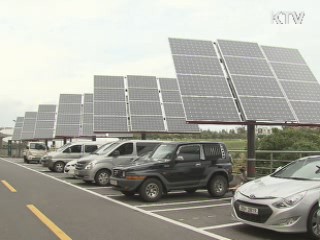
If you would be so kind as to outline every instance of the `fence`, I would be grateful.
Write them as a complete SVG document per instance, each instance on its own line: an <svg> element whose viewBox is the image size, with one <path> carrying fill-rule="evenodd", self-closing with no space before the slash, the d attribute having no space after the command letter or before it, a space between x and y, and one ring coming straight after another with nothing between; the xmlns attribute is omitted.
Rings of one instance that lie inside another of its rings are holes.
<svg viewBox="0 0 320 240"><path fill-rule="evenodd" d="M256 177L259 177L267 175L271 173L276 169L281 166L283 166L292 161L305 156L316 155L320 155L320 151L287 151L265 150L256 150ZM239 173L239 169L242 167L247 168L247 150L229 150L230 153L233 159L234 167L234 172Z"/></svg>

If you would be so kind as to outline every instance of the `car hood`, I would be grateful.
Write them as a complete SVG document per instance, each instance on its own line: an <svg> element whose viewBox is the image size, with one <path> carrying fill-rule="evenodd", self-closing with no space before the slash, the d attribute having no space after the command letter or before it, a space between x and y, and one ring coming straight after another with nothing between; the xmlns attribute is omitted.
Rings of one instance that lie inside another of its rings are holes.
<svg viewBox="0 0 320 240"><path fill-rule="evenodd" d="M95 160L99 159L100 155L94 154L90 154L90 155L83 157L78 160L78 162L83 163L87 163L92 161Z"/></svg>
<svg viewBox="0 0 320 240"><path fill-rule="evenodd" d="M266 176L247 183L241 186L238 190L244 195L248 196L253 195L257 198L275 198L280 197L284 198L297 193L311 189L320 188L320 181L287 179L268 176Z"/></svg>

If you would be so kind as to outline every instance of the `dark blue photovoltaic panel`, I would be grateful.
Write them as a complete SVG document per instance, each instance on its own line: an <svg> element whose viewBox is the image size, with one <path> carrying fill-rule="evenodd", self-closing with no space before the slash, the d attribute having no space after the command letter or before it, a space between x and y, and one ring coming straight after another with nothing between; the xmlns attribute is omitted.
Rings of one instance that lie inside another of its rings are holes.
<svg viewBox="0 0 320 240"><path fill-rule="evenodd" d="M247 42L234 41L226 40L217 40L218 43L220 48L224 55L225 56L232 56L245 57L264 58L264 57L257 43Z"/></svg>
<svg viewBox="0 0 320 240"><path fill-rule="evenodd" d="M261 46L261 47L266 55L267 59L272 62L294 63L299 64L306 64L306 63L299 51L296 49L285 48L275 47L265 46Z"/></svg>
<svg viewBox="0 0 320 240"><path fill-rule="evenodd" d="M190 55L201 56L216 56L216 54L215 50L211 41L196 40L180 39L173 38L169 38L170 47L171 47L172 54Z"/></svg>
<svg viewBox="0 0 320 240"><path fill-rule="evenodd" d="M34 135L34 139L45 139L49 140L54 138L55 125L56 119L56 110L57 106L55 105L42 104L38 106L38 111Z"/></svg>
<svg viewBox="0 0 320 240"><path fill-rule="evenodd" d="M25 115L23 124L21 134L21 140L33 140L35 128L36 120L37 116L37 112L26 112Z"/></svg>
<svg viewBox="0 0 320 240"><path fill-rule="evenodd" d="M16 119L14 128L12 138L13 141L20 141L21 139L21 134L24 121L24 117L17 117L17 119Z"/></svg>

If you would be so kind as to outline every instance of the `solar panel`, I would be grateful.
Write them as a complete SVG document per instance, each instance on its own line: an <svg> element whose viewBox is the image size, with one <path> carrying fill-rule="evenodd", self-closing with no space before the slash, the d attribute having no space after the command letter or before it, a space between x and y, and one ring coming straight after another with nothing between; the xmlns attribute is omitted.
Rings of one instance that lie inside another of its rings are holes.
<svg viewBox="0 0 320 240"><path fill-rule="evenodd" d="M164 129L164 124L163 117L161 116L131 116L132 131L135 132L163 132L165 128Z"/></svg>
<svg viewBox="0 0 320 240"><path fill-rule="evenodd" d="M217 40L222 52L223 52L225 56L230 56L249 57L260 58L264 58L264 57L257 43L247 42L234 41L226 40Z"/></svg>
<svg viewBox="0 0 320 240"><path fill-rule="evenodd" d="M276 62L296 63L299 64L306 64L306 63L303 58L299 51L296 49L284 48L265 46L261 46L266 56L269 60L269 61Z"/></svg>
<svg viewBox="0 0 320 240"><path fill-rule="evenodd" d="M247 120L260 121L284 121L286 118L288 121L292 121L295 119L285 98L272 98L250 97L240 97L241 102L246 111L245 110Z"/></svg>
<svg viewBox="0 0 320 240"><path fill-rule="evenodd" d="M56 137L79 137L80 135L81 121L80 123L82 108L82 94L60 94L59 105L57 119L56 134L55 132Z"/></svg>
<svg viewBox="0 0 320 240"><path fill-rule="evenodd" d="M283 89L296 116L299 123L309 124L320 123L320 114L319 110L320 102L320 87L319 83L307 65L299 51L296 49L262 46L262 48Z"/></svg>
<svg viewBox="0 0 320 240"><path fill-rule="evenodd" d="M190 75L182 75L178 74L179 83L181 92L181 95L197 96L222 97L232 97L232 95L225 78L223 77L225 76L212 76Z"/></svg>
<svg viewBox="0 0 320 240"><path fill-rule="evenodd" d="M231 122L235 122L239 121L239 117L237 109L233 99L229 98L216 98L194 97L182 97L187 117L187 121L212 121Z"/></svg>
<svg viewBox="0 0 320 240"><path fill-rule="evenodd" d="M278 79L283 79L295 81L318 82L317 81L315 77L307 65L301 65L284 63L280 63L276 62L278 63L271 63L272 67L277 75Z"/></svg>
<svg viewBox="0 0 320 240"><path fill-rule="evenodd" d="M181 96L179 91L162 91L164 90L161 91L162 97L163 102L173 102L171 103L180 102L181 104Z"/></svg>
<svg viewBox="0 0 320 240"><path fill-rule="evenodd" d="M245 121L266 121L277 122L296 121L295 116L283 91L271 68L261 49L257 43L242 42L236 41L224 41L218 40L217 45L224 60L225 65L231 80L230 83L235 90L236 96L239 101L239 109L242 113Z"/></svg>
<svg viewBox="0 0 320 240"><path fill-rule="evenodd" d="M55 126L56 120L56 110L57 106L55 105L42 104L38 106L38 111L36 123L35 128L34 139L53 139L54 137Z"/></svg>
<svg viewBox="0 0 320 240"><path fill-rule="evenodd" d="M128 132L128 123L127 106L126 99L125 82L123 76L94 76L93 113L93 132ZM87 134L90 130L90 126L84 127L82 132Z"/></svg>
<svg viewBox="0 0 320 240"><path fill-rule="evenodd" d="M263 76L273 76L273 74L270 69L265 59L247 58L243 58L228 56L225 57L226 64L231 75L232 74L248 75Z"/></svg>
<svg viewBox="0 0 320 240"><path fill-rule="evenodd" d="M214 49L213 44L211 41L196 40L182 39L170 38L170 45L172 54L192 55L201 56L216 56L216 53Z"/></svg>
<svg viewBox="0 0 320 240"><path fill-rule="evenodd" d="M180 55L173 55L173 58L176 71L177 74L189 74L210 75L223 75L219 60L217 58L213 57L188 56Z"/></svg>
<svg viewBox="0 0 320 240"><path fill-rule="evenodd" d="M133 88L129 88L129 94L130 100L137 100L154 101L160 101L159 97L159 93L157 89L151 89Z"/></svg>
<svg viewBox="0 0 320 240"><path fill-rule="evenodd" d="M135 101L130 101L130 110L131 116L136 115L145 116L162 116L162 114L160 102L153 102Z"/></svg>
<svg viewBox="0 0 320 240"><path fill-rule="evenodd" d="M175 78L159 78L159 81L160 87L162 91L167 90L174 90L179 91L179 89L177 81Z"/></svg>
<svg viewBox="0 0 320 240"><path fill-rule="evenodd" d="M275 78L271 77L250 76L246 76L234 75L232 78L234 84L237 91L238 95L247 96L260 96L279 97L283 97L283 94L280 88L278 83Z"/></svg>
<svg viewBox="0 0 320 240"><path fill-rule="evenodd" d="M164 103L164 106L166 117L175 117L184 118L185 116L185 115L182 104L181 105L181 101L180 103ZM185 118L184 121L185 122ZM185 124L187 123L183 123Z"/></svg>
<svg viewBox="0 0 320 240"><path fill-rule="evenodd" d="M13 141L20 141L21 139L21 134L24 121L24 117L17 117L17 119L16 119L14 128L12 138Z"/></svg>
<svg viewBox="0 0 320 240"><path fill-rule="evenodd" d="M228 81L225 77L223 69L214 46L213 42L209 41L190 40L180 39L174 39L170 38L169 41L174 63L178 81L178 89L181 93L186 120L189 122L201 121L228 122L240 122L241 120L238 110L230 88L229 89ZM165 100L169 98L164 95ZM228 109L220 109L224 107ZM227 113L224 111L230 111Z"/></svg>
<svg viewBox="0 0 320 240"><path fill-rule="evenodd" d="M129 75L127 76L128 88L145 88L143 89L150 88L155 89L159 88L157 86L156 77L154 76L141 76L133 75Z"/></svg>
<svg viewBox="0 0 320 240"><path fill-rule="evenodd" d="M167 118L166 120L168 128L168 131L174 133L199 133L199 128L197 124L186 124L185 119L183 118Z"/></svg>
<svg viewBox="0 0 320 240"><path fill-rule="evenodd" d="M25 113L24 122L22 127L21 136L21 140L32 140L34 136L35 127L37 115L37 112L27 112Z"/></svg>

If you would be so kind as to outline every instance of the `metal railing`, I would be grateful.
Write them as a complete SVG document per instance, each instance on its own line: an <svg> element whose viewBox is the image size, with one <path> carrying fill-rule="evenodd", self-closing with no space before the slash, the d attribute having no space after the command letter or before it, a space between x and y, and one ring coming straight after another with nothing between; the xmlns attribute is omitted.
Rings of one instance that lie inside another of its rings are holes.
<svg viewBox="0 0 320 240"><path fill-rule="evenodd" d="M278 167L286 165L292 161L305 156L316 155L320 155L320 151L289 151L267 150L256 150L256 177L265 176L275 171ZM242 167L246 169L247 165L247 150L229 150L230 153L233 159L234 167L234 172L239 174L240 170L238 170Z"/></svg>

